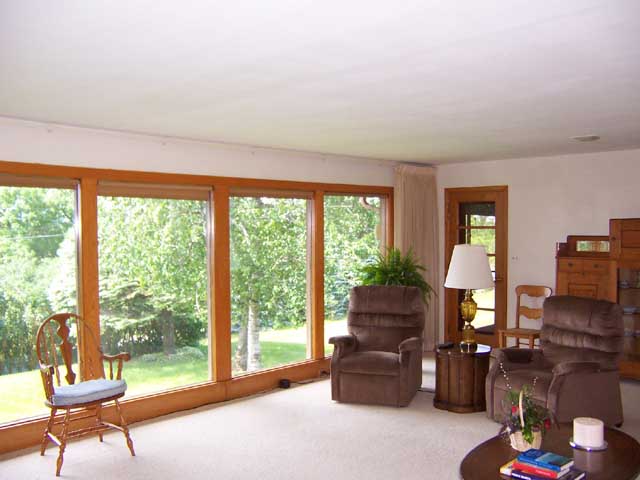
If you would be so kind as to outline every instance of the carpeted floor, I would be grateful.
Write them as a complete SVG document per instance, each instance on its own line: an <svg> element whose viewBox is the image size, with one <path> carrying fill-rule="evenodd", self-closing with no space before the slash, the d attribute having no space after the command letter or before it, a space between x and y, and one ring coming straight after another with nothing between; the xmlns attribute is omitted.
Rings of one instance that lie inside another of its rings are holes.
<svg viewBox="0 0 640 480"><path fill-rule="evenodd" d="M210 406L133 425L132 432L137 454L135 458L130 457L121 435L113 433L107 435L103 444L91 437L72 442L67 448L62 476L69 479L240 479L280 480L285 479L458 479L459 463L466 453L479 443L496 434L499 425L486 419L484 413L461 415L433 409L433 393L419 392L409 408L380 407L339 404L330 401L330 384L327 379L216 406ZM33 449L0 457L0 479L54 479L56 449L51 447L43 458ZM623 382L623 395L626 419L623 430L640 439L640 382Z"/></svg>

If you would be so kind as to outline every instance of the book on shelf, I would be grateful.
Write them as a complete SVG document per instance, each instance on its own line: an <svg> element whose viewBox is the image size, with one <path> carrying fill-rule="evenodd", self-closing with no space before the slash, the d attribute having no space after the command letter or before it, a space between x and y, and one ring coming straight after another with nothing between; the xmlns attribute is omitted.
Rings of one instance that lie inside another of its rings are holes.
<svg viewBox="0 0 640 480"><path fill-rule="evenodd" d="M530 449L521 453L516 457L518 462L529 464L540 467L559 472L573 466L573 459L549 452L538 449Z"/></svg>

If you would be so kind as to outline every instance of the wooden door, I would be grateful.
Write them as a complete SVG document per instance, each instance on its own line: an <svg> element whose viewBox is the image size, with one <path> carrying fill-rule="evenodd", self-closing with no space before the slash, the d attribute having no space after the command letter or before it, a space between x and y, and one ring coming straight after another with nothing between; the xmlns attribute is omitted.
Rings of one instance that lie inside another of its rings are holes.
<svg viewBox="0 0 640 480"><path fill-rule="evenodd" d="M495 187L478 187L445 189L445 275L448 268L454 246L462 243L481 244L486 247L490 265L494 274L495 288L475 291L474 298L478 305L478 311L473 323L476 330L476 342L498 347L498 330L506 328L507 283L508 203L508 186ZM465 291L445 288L445 336L448 341L460 342L463 323L458 306L463 298Z"/></svg>

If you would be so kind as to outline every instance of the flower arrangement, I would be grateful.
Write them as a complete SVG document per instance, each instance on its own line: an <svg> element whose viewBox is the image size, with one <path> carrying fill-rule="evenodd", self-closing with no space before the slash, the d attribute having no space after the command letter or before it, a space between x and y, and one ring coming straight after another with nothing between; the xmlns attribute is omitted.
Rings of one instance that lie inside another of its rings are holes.
<svg viewBox="0 0 640 480"><path fill-rule="evenodd" d="M551 427L551 417L549 412L546 408L535 403L532 396L537 380L536 376L533 381L533 385L524 385L519 392L512 389L507 375L501 363L500 365L508 390L504 405L506 412L504 423L501 433L509 436L513 447L518 450L533 448L539 448L542 434Z"/></svg>

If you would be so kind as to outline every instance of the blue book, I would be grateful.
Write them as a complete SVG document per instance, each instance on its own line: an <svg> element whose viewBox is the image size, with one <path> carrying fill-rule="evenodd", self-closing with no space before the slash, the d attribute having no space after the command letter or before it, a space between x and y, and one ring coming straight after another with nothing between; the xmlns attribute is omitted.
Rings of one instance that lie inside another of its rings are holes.
<svg viewBox="0 0 640 480"><path fill-rule="evenodd" d="M573 465L573 459L552 453L537 449L530 449L516 456L518 461L558 472L564 470Z"/></svg>

